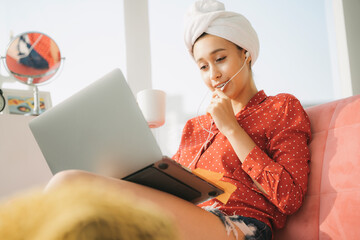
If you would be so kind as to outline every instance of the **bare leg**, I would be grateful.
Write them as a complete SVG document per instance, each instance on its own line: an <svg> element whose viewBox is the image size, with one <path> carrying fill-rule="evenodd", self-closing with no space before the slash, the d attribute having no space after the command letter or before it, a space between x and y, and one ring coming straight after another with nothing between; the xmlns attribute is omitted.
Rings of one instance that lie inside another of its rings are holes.
<svg viewBox="0 0 360 240"><path fill-rule="evenodd" d="M69 171L65 171L57 174L50 180L45 190L55 188L62 184L71 183L72 180L81 179L89 182L90 185L92 181L94 181L108 185L119 191L129 191L138 198L147 200L157 205L167 213L173 216L176 225L180 234L180 239L189 240L193 239L200 240L204 239L209 240L213 239L216 240L234 240L235 236L231 233L229 237L222 222L214 215L188 202L174 196L151 188L126 181L108 177L105 177L82 171L73 170ZM245 239L242 233L238 228L239 240Z"/></svg>

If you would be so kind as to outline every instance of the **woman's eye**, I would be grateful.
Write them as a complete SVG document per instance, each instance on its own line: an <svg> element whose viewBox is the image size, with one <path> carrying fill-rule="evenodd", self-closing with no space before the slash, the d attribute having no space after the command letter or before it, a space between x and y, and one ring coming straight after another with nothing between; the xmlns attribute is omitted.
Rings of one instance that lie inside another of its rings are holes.
<svg viewBox="0 0 360 240"><path fill-rule="evenodd" d="M206 69L206 65L202 65L204 66L200 66L200 70L205 70Z"/></svg>
<svg viewBox="0 0 360 240"><path fill-rule="evenodd" d="M216 59L216 62L220 62L224 60L225 58L226 60L226 56L219 58Z"/></svg>

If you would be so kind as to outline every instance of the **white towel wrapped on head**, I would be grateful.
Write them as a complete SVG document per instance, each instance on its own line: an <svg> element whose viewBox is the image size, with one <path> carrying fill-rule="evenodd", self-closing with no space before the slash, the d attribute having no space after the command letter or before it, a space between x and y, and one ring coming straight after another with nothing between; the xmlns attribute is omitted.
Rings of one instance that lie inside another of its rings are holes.
<svg viewBox="0 0 360 240"><path fill-rule="evenodd" d="M252 66L258 57L259 51L259 42L257 34L248 20L242 15L238 13L227 11L225 9L224 4L215 0L197 0L189 9L185 18L185 27L184 38L186 46L192 56L192 50L194 42L205 32L206 33L224 38L245 49L249 52L252 58Z"/></svg>

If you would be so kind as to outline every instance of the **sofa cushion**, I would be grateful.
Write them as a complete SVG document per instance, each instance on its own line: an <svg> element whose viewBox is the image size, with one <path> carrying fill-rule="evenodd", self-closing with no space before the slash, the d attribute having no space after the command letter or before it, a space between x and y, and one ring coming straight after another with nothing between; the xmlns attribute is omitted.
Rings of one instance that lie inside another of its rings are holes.
<svg viewBox="0 0 360 240"><path fill-rule="evenodd" d="M355 221L360 218L360 212L356 210L360 204L360 95L355 96L308 108L306 110L309 116L312 126L313 139L310 145L311 157L309 181L308 191L303 205L298 212L288 218L287 224L285 228L277 231L275 234L275 239L290 239L294 240L313 239L357 239L360 234L360 228L355 228Z"/></svg>

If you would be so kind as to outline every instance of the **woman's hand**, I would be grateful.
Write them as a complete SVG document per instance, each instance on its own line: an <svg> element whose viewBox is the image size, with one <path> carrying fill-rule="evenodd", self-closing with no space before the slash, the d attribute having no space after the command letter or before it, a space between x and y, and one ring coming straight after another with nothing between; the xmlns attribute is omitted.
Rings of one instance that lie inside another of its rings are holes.
<svg viewBox="0 0 360 240"><path fill-rule="evenodd" d="M239 124L235 116L232 104L231 99L226 96L221 90L217 89L213 92L212 99L207 111L212 117L217 127L222 134L227 137L235 152L242 163L247 156L256 145L254 142L241 126ZM256 182L257 185L260 190L263 191L259 184Z"/></svg>
<svg viewBox="0 0 360 240"><path fill-rule="evenodd" d="M214 90L212 97L211 102L207 109L207 113L211 115L216 125L220 132L226 136L237 128L239 127L239 125L236 119L233 109L231 101L231 99L226 96L221 90L217 89Z"/></svg>

